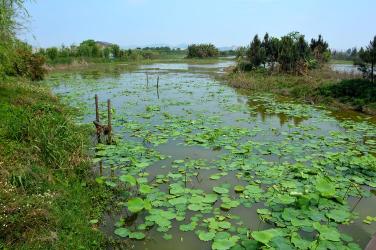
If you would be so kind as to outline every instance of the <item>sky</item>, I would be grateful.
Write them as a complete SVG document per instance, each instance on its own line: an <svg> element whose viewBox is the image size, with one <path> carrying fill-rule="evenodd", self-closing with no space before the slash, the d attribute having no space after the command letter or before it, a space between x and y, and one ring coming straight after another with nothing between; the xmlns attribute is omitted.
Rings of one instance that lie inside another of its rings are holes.
<svg viewBox="0 0 376 250"><path fill-rule="evenodd" d="M172 46L195 43L212 43L219 47L248 45L255 34L262 36L267 32L272 36L279 37L293 31L298 31L305 35L309 40L321 33L329 43L332 49L346 49L354 46L358 47L367 45L376 33L376 0L33 0L26 3L30 16L30 23L27 31L23 31L19 36L24 40L37 47L45 47L78 44L85 39L91 39L119 44L121 47L148 46L164 44Z"/></svg>

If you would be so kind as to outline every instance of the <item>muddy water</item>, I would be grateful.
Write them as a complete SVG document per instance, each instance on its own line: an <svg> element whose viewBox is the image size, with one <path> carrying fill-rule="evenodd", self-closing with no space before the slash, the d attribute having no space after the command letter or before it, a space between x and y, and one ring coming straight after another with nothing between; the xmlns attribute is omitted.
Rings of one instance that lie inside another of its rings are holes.
<svg viewBox="0 0 376 250"><path fill-rule="evenodd" d="M322 108L305 107L297 115L293 109L272 112L270 105L279 106L278 98L264 106L264 100L275 97L255 96L237 91L216 80L224 68L232 65L233 61L221 61L213 64L190 64L182 63L168 64L160 63L137 66L120 65L54 74L47 81L53 84L54 92L62 96L71 106L76 107L83 113L78 122L88 123L95 119L93 96L98 93L103 118L105 114L105 100L111 99L114 110L115 133L118 140L143 142L143 138L134 137L132 132L124 128L124 124L131 122L146 124L149 128L164 124L163 112L189 120L199 120L207 127L219 127L228 126L245 129L253 132L238 139L239 144L252 140L265 146L281 145L288 135L299 135L302 130L312 127L311 138L303 138L290 144L296 152L291 155L287 153L280 155L273 153L262 155L263 160L277 164L284 162L294 163L299 156L330 151L336 152L344 149L327 147L319 149L314 147L318 137L329 137L332 132L346 132L341 123L345 119L372 120L368 117L355 113L332 113ZM223 170L217 166L221 158L230 152L224 148L206 147L199 145L186 145L185 138L173 138L162 144L149 146L168 158L156 162L145 170L148 174L148 180L152 182L157 175L165 175L172 171L171 166L174 160L201 160L205 166L190 174L185 184L189 188L202 190L206 193L211 193L213 188L224 183L235 185L247 185L248 181L237 177L237 171L228 171L227 175L218 180L210 180L210 176ZM200 241L194 232L182 232L178 226L189 222L189 218L195 213L188 211L184 222L173 222L173 227L167 232L172 235L172 240L165 240L162 233L158 232L155 227L146 232L146 239L139 241L124 241L121 245L126 249L174 250L179 249L211 249L211 242ZM349 207L360 216L352 224L338 226L339 230L352 236L356 243L364 247L376 229L376 223L366 224L362 222L365 216L376 216L376 196L360 199L350 198ZM225 213L240 216L243 225L252 231L272 228L271 224L260 220L257 209L264 207L264 202L259 202L248 208L241 205ZM121 238L113 234L117 220L128 215L127 211L121 209L107 213L101 230L117 239ZM140 117L149 106L158 106L160 110L150 118ZM131 228L143 223L146 213L143 212L132 218ZM161 184L158 188L162 191L168 193L168 184ZM237 197L236 193L231 189L229 197ZM108 167L103 174L110 175ZM159 77L159 89L156 85ZM220 207L218 202L213 207Z"/></svg>

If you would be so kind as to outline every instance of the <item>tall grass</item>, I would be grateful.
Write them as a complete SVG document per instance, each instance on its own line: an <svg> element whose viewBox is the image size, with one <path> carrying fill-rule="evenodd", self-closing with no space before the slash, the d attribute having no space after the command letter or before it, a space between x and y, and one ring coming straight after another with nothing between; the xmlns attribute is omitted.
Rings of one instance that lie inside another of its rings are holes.
<svg viewBox="0 0 376 250"><path fill-rule="evenodd" d="M94 218L100 218L108 197L102 187L97 185L92 177L88 155L90 128L75 125L73 121L73 114L70 109L64 106L44 88L33 85L28 82L20 82L19 79L0 84L0 223L0 248L29 249L94 249L103 247L104 238L101 233L90 225L89 221Z"/></svg>

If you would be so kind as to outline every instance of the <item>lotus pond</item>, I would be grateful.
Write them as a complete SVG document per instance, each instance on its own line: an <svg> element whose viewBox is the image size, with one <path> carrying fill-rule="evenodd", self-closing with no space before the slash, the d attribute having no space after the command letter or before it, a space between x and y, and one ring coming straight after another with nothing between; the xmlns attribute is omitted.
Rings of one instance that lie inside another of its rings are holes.
<svg viewBox="0 0 376 250"><path fill-rule="evenodd" d="M90 123L95 119L94 95L98 93L104 122L107 97L112 100L116 144L111 145L97 144L95 149L94 168L98 183L112 189L117 196L116 203L111 205L100 226L101 230L116 240L121 248L128 249L172 250L179 249L339 249L362 249L376 231L376 127L373 118L351 113L334 113L324 108L296 103L269 94L251 93L242 93L227 86L218 77L231 62L224 61L214 64L152 64L136 66L119 65L93 69L52 74L47 81L68 104L81 110L83 114L77 122ZM160 79L157 93L156 84L158 75Z"/></svg>

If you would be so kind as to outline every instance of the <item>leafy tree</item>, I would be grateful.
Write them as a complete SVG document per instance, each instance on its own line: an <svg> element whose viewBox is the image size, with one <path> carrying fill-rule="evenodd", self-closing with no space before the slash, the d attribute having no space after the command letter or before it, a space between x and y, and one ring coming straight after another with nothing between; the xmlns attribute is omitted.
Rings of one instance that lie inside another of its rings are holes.
<svg viewBox="0 0 376 250"><path fill-rule="evenodd" d="M242 47L237 48L235 51L235 57L239 60L245 59L244 58L246 54L246 49L247 51L246 47L240 46Z"/></svg>
<svg viewBox="0 0 376 250"><path fill-rule="evenodd" d="M27 11L24 7L24 0L0 0L0 76L4 78L9 75L29 77L33 80L39 80L43 78L44 72L43 63L44 65L44 58L39 54L33 54L30 46L19 41L16 37L16 32L23 28L23 20L28 17Z"/></svg>
<svg viewBox="0 0 376 250"><path fill-rule="evenodd" d="M360 49L359 54L360 61L356 63L359 67L359 68L363 73L364 77L369 78L374 84L375 72L374 74L374 69L376 61L376 35L370 42L370 43L365 50L362 48Z"/></svg>
<svg viewBox="0 0 376 250"><path fill-rule="evenodd" d="M103 49L103 54L104 58L109 59L110 58L110 54L111 52L110 48L106 47Z"/></svg>
<svg viewBox="0 0 376 250"><path fill-rule="evenodd" d="M114 58L119 58L120 56L120 47L118 45L114 44L113 46L112 44L110 49L112 54Z"/></svg>
<svg viewBox="0 0 376 250"><path fill-rule="evenodd" d="M205 58L218 57L219 53L219 50L212 44L191 44L193 45L189 45L188 48L187 58Z"/></svg>
<svg viewBox="0 0 376 250"><path fill-rule="evenodd" d="M55 47L50 47L52 48L47 48L46 51L46 55L50 60L55 61L57 59L59 52L57 48Z"/></svg>
<svg viewBox="0 0 376 250"><path fill-rule="evenodd" d="M269 35L270 34L266 33L262 42L261 46L263 50L264 64L264 68L266 67L266 63L270 64L271 60L271 45Z"/></svg>
<svg viewBox="0 0 376 250"><path fill-rule="evenodd" d="M81 43L78 47L78 54L79 56L88 57L99 57L100 53L100 50L98 46L94 40L90 39L82 42Z"/></svg>
<svg viewBox="0 0 376 250"><path fill-rule="evenodd" d="M296 56L294 42L293 38L290 36L283 36L281 39L279 54L278 58L278 62L280 65L281 70L285 72L292 72L294 69L294 63L296 59Z"/></svg>
<svg viewBox="0 0 376 250"><path fill-rule="evenodd" d="M280 40L277 38L274 37L270 39L269 44L269 49L267 52L267 53L266 57L272 71L274 70L275 61L276 62L278 61L279 53L281 45L280 44Z"/></svg>
<svg viewBox="0 0 376 250"><path fill-rule="evenodd" d="M256 68L258 67L265 62L266 53L265 48L264 48L261 46L262 44L258 36L259 35L255 35L246 53L247 58L252 68Z"/></svg>
<svg viewBox="0 0 376 250"><path fill-rule="evenodd" d="M315 58L318 62L323 63L328 62L330 58L330 54L329 47L328 43L324 41L322 35L319 35L317 41L316 39L312 39L310 44L310 48Z"/></svg>

